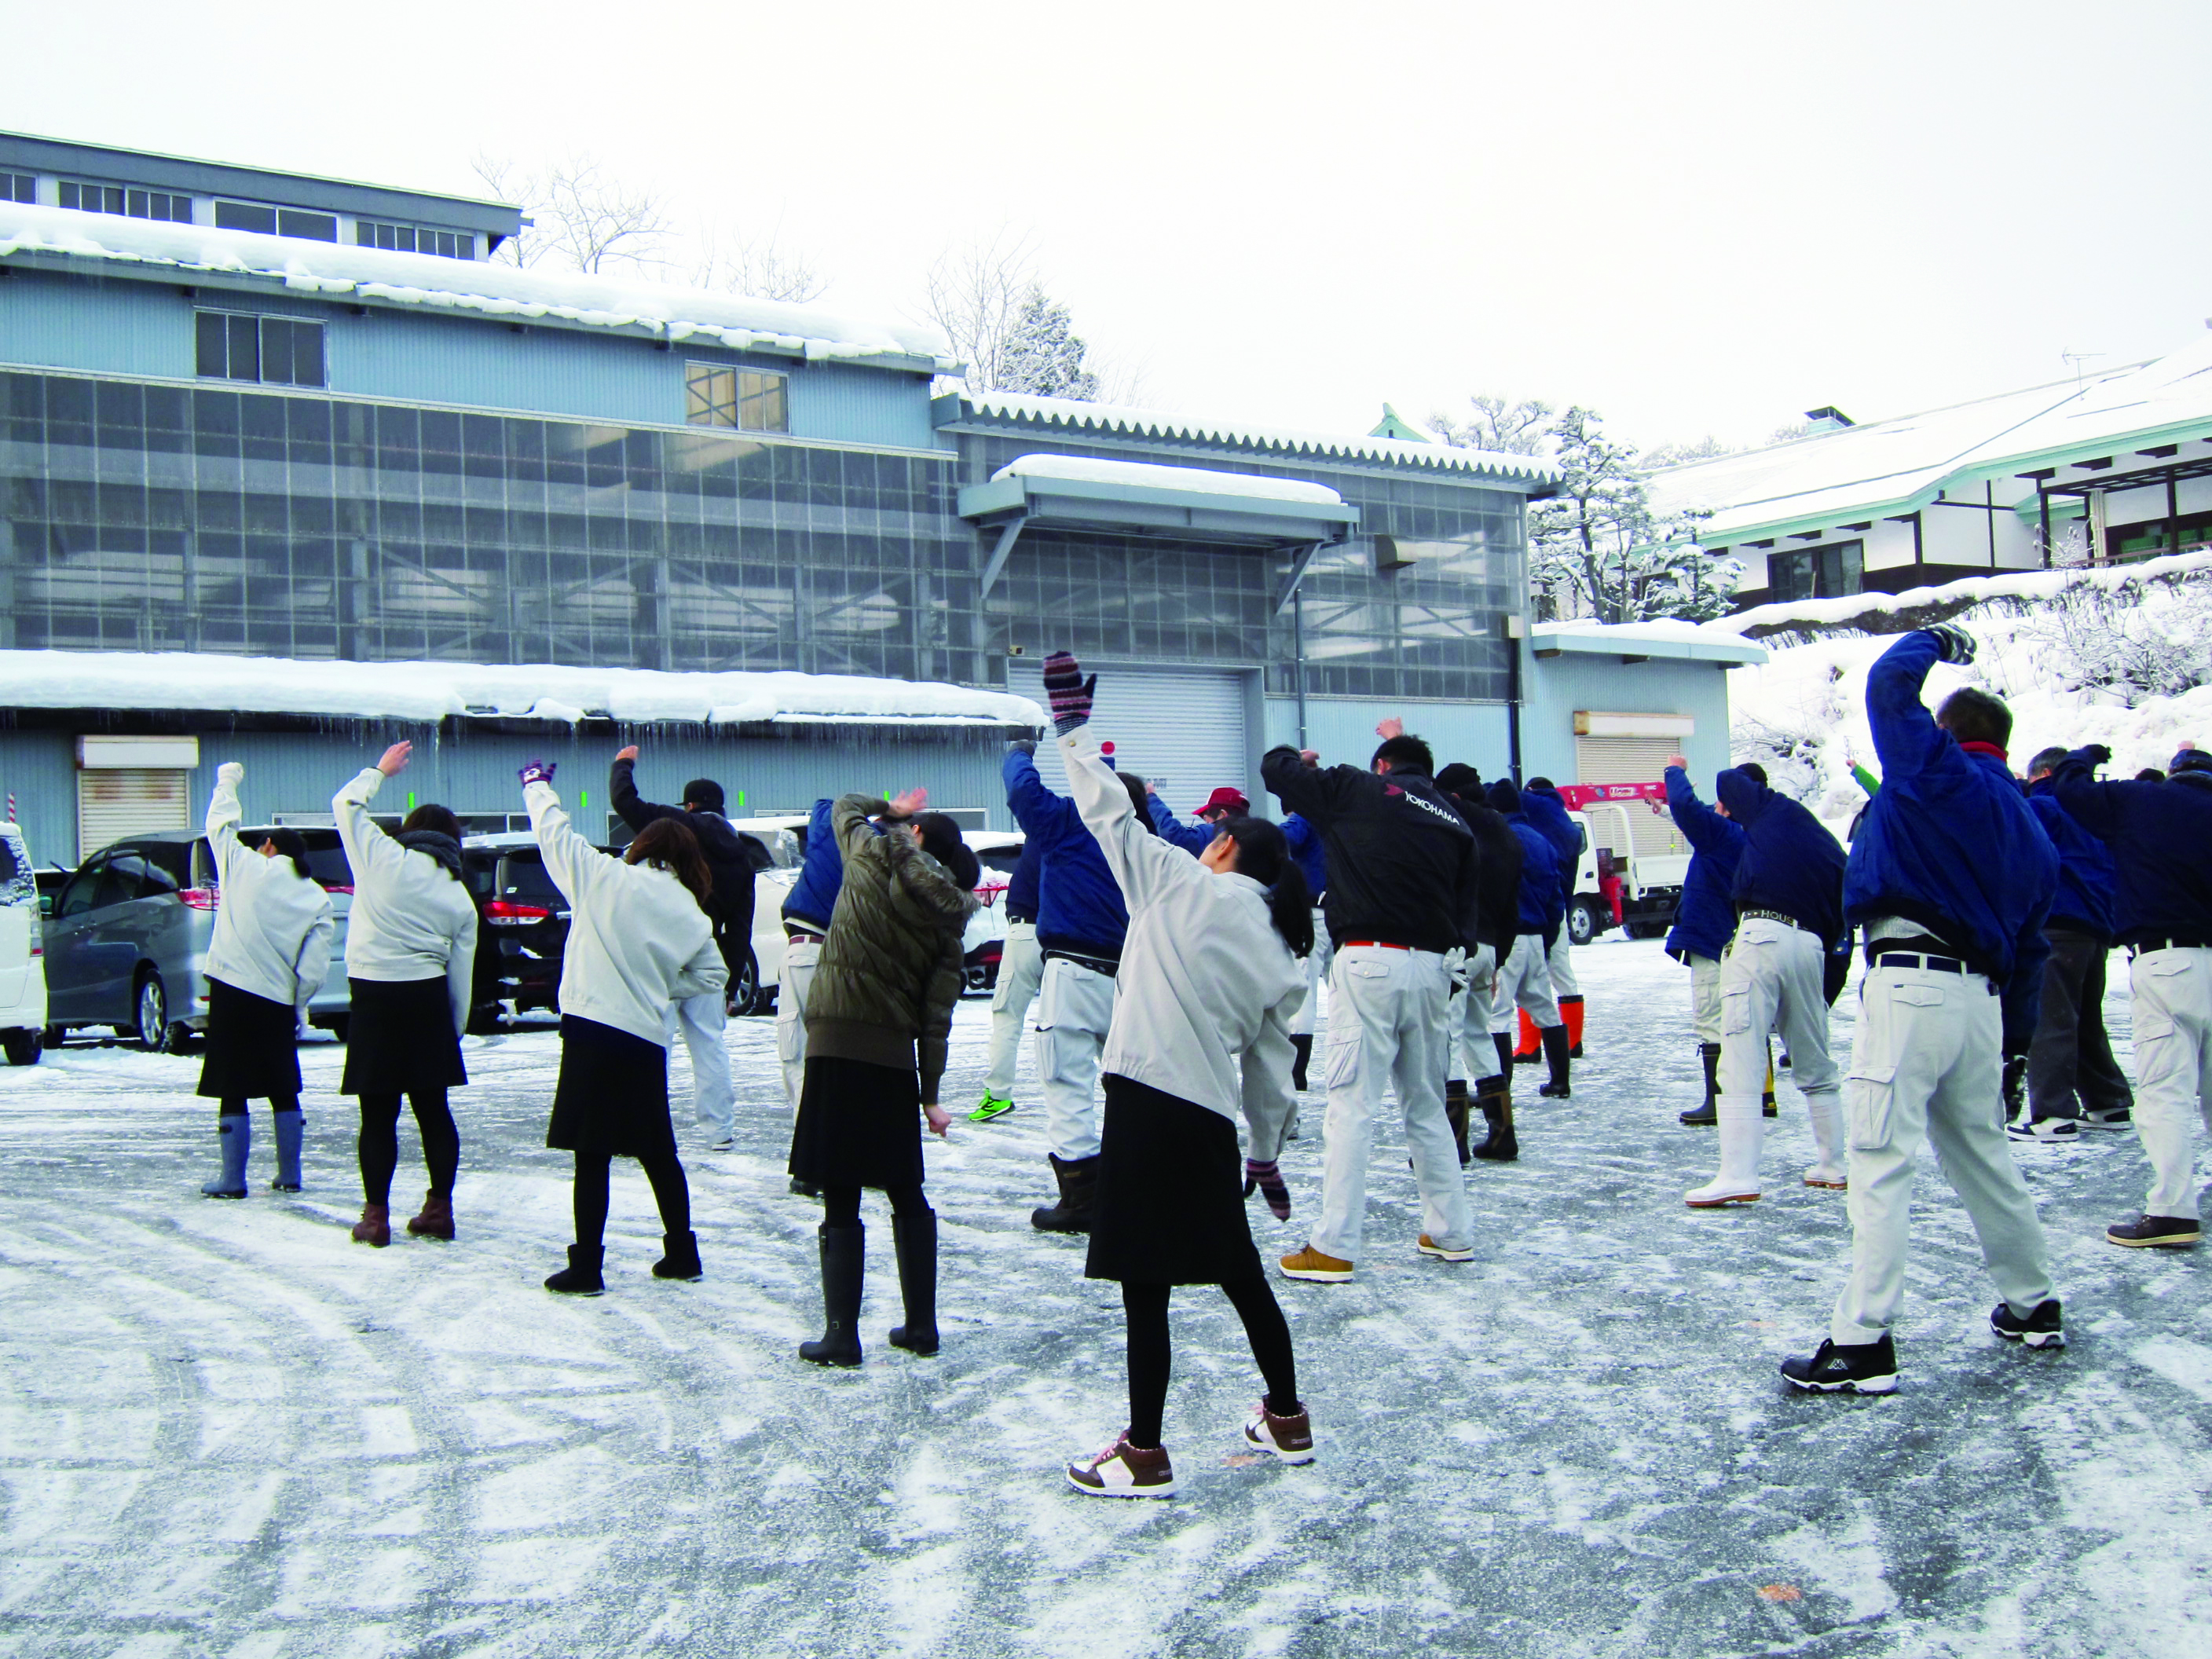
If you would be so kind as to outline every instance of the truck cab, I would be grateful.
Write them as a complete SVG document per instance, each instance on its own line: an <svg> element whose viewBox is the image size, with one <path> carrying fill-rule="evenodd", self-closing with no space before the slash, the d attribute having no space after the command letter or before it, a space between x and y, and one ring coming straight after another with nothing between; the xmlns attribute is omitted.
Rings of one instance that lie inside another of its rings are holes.
<svg viewBox="0 0 2212 1659"><path fill-rule="evenodd" d="M1688 867L1692 851L1665 809L1662 787L1639 786L1589 786L1577 792L1658 789L1657 799L1646 793L1620 799L1586 799L1569 814L1583 830L1583 850L1578 864L1565 923L1571 942L1583 945L1617 924L1632 938L1656 937L1670 927Z"/></svg>

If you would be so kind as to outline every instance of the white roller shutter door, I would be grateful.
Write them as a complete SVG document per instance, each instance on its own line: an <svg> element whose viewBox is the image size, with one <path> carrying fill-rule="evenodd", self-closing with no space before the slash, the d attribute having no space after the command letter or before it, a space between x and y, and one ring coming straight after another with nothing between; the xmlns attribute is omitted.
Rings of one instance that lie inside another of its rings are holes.
<svg viewBox="0 0 2212 1659"><path fill-rule="evenodd" d="M1235 673L1176 672L1156 670L1100 669L1097 702L1091 718L1096 735L1115 744L1115 764L1154 783L1178 817L1186 817L1219 785L1249 790L1244 694L1242 677ZM1011 664L1008 690L1033 698L1050 714L1039 664ZM1055 749L1041 742L1036 757L1042 778L1053 789L1066 793L1066 779Z"/></svg>
<svg viewBox="0 0 2212 1659"><path fill-rule="evenodd" d="M186 829L191 825L187 771L162 768L103 768L78 773L79 860L118 840L149 832Z"/></svg>
<svg viewBox="0 0 2212 1659"><path fill-rule="evenodd" d="M1662 780L1668 761L1679 749L1679 738L1577 737L1577 781L1586 784L1656 782ZM1628 811L1635 854L1645 856L1686 856L1691 850L1666 811L1653 811L1645 804L1630 803Z"/></svg>

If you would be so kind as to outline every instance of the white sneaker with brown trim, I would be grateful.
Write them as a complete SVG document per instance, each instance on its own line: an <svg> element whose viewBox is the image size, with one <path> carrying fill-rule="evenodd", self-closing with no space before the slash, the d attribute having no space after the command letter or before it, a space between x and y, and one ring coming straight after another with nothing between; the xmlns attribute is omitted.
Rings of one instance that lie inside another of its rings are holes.
<svg viewBox="0 0 2212 1659"><path fill-rule="evenodd" d="M1115 1443L1087 1460L1066 1466L1066 1479L1079 1491L1099 1496L1163 1499L1174 1495L1177 1486L1165 1448L1141 1449L1130 1444L1126 1430Z"/></svg>
<svg viewBox="0 0 2212 1659"><path fill-rule="evenodd" d="M1314 1443L1310 1418L1302 1402L1297 1413L1280 1416L1269 1411L1263 1399L1246 1423L1243 1435L1249 1446L1268 1452L1285 1464L1304 1465L1314 1462Z"/></svg>

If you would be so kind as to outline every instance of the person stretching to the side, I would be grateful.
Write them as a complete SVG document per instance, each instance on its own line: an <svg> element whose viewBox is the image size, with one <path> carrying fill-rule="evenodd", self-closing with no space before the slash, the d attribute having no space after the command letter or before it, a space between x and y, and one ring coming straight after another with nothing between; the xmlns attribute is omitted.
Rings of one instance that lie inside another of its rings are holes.
<svg viewBox="0 0 2212 1659"><path fill-rule="evenodd" d="M664 1255L652 1269L655 1278L696 1280L702 1274L685 1175L678 1157L667 1100L668 1010L674 1002L722 990L727 977L709 910L713 878L694 833L677 818L656 818L637 834L619 858L599 851L573 829L551 785L555 765L533 760L518 774L548 875L572 908L560 984L562 1058L546 1145L574 1154L574 1212L577 1241L568 1251L568 1267L544 1281L550 1291L592 1295L603 1292L604 1232L609 1208L611 1163L617 1155L636 1158L648 1177L664 1226Z"/></svg>
<svg viewBox="0 0 2212 1659"><path fill-rule="evenodd" d="M1289 1021L1305 994L1301 957L1311 948L1310 895L1279 827L1250 816L1225 818L1197 860L1150 831L1087 726L1094 689L1068 653L1055 653L1044 671L1072 797L1103 852L1129 913L1116 1004L1103 1058L1105 1096L1098 1188L1085 1273L1121 1282L1127 1322L1129 1425L1112 1445L1066 1471L1077 1489L1100 1496L1161 1498L1176 1490L1160 1431L1170 1367L1169 1302L1173 1285L1219 1284L1242 1317L1267 1391L1243 1431L1247 1444L1293 1464L1312 1461L1312 1438L1285 1318L1267 1281L1245 1218L1236 1124L1240 1114L1249 1122L1255 1152L1270 1158L1291 1110Z"/></svg>
<svg viewBox="0 0 2212 1659"><path fill-rule="evenodd" d="M198 1094L218 1099L223 1173L201 1188L210 1198L241 1199L246 1195L246 1170L251 1144L250 1099L270 1099L277 1151L276 1192L296 1192L301 1188L301 1079L295 1046L300 1019L327 975L333 916L329 896L309 875L304 840L296 830L276 829L253 851L242 845L236 833L243 816L236 791L245 769L234 762L220 766L204 828L216 864L220 899L204 969L209 988L207 1042Z"/></svg>

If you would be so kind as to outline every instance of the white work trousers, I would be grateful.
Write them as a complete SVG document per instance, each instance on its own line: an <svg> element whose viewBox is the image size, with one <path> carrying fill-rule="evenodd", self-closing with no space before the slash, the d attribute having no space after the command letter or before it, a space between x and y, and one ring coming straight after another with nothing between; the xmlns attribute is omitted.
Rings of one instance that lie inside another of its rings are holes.
<svg viewBox="0 0 2212 1659"><path fill-rule="evenodd" d="M1571 962L1571 948L1566 923L1563 922L1547 957L1554 998L1580 996L1579 984Z"/></svg>
<svg viewBox="0 0 2212 1659"><path fill-rule="evenodd" d="M669 1010L665 1024L671 1039L679 1024L691 1066L696 1121L714 1130L718 1139L734 1134L735 1103L730 1062L725 1040L727 1011L724 990L718 989L678 1001Z"/></svg>
<svg viewBox="0 0 2212 1659"><path fill-rule="evenodd" d="M1684 956L1692 974L1692 1015L1694 1036L1702 1044L1720 1044L1722 1041L1722 963L1717 959L1686 952Z"/></svg>
<svg viewBox="0 0 2212 1659"><path fill-rule="evenodd" d="M822 945L810 940L788 939L777 994L776 1038L779 1060L787 1098L795 1109L803 1093L806 1044L805 1019L806 998L819 960Z"/></svg>
<svg viewBox="0 0 2212 1659"><path fill-rule="evenodd" d="M1043 962L1039 998L1036 1059L1045 1106L1048 1146L1063 1162L1097 1156L1102 1147L1096 1094L1103 1048L1112 1021L1117 994L1116 980L1064 957L1050 957Z"/></svg>
<svg viewBox="0 0 2212 1659"><path fill-rule="evenodd" d="M1423 1231L1445 1249L1466 1249L1473 1244L1472 1215L1442 1094L1447 1059L1449 981L1442 955L1376 945L1347 946L1338 951L1332 965L1325 1077L1328 1091L1322 1200L1311 1244L1326 1255L1358 1261L1364 1218L1364 1186L1374 1122L1388 1088L1395 1087L1422 1206Z"/></svg>
<svg viewBox="0 0 2212 1659"><path fill-rule="evenodd" d="M1317 905L1311 910L1316 945L1305 960L1306 996L1291 1018L1289 1030L1293 1036L1311 1036L1316 1032L1321 988L1328 975L1334 950L1322 908Z"/></svg>
<svg viewBox="0 0 2212 1659"><path fill-rule="evenodd" d="M1830 1338L1839 1345L1870 1345L1891 1328L1903 1297L1915 1158L1923 1139L1933 1139L1942 1169L1974 1224L1986 1266L2002 1298L2023 1318L2053 1294L2041 1226L2007 1139L2002 1101L2002 1010L1985 978L1877 962L1863 983L1844 1109L1850 1151L1848 1207L1853 1230L1852 1273L1832 1313ZM1807 1054L1791 1036L1793 1062L1802 1068Z"/></svg>
<svg viewBox="0 0 2212 1659"><path fill-rule="evenodd" d="M1720 1097L1760 1098L1768 1077L1767 1032L1780 1030L1790 1056L1793 1080L1805 1096L1834 1095L1839 1087L1837 1068L1829 1051L1829 1006L1824 993L1824 954L1820 939L1808 931L1767 918L1747 917L1741 922L1720 969L1722 1058L1718 1075Z"/></svg>
<svg viewBox="0 0 2212 1659"><path fill-rule="evenodd" d="M1043 962L1033 921L1009 921L991 1006L991 1032L985 1092L994 1098L1012 1099L1020 1039L1042 981Z"/></svg>
<svg viewBox="0 0 2212 1659"><path fill-rule="evenodd" d="M1516 1010L1526 1010L1531 1020L1540 1030L1564 1024L1553 987L1546 948L1540 933L1517 934L1508 954L1497 968L1489 1029L1493 1035L1514 1036L1517 1029Z"/></svg>
<svg viewBox="0 0 2212 1659"><path fill-rule="evenodd" d="M1453 1078L1479 1079L1498 1075L1498 1056L1491 1032L1492 1012L1498 983L1498 964L1495 946L1483 943L1467 959L1467 988L1453 1001L1454 1022L1459 1048L1458 1064L1449 1073Z"/></svg>
<svg viewBox="0 0 2212 1659"><path fill-rule="evenodd" d="M2154 1168L2154 1182L2143 1206L2145 1214L2193 1219L2200 1218L2192 1117L2200 1118L2212 1132L2212 949L2181 948L2136 955L2130 965L2134 1051L2136 1077L2133 1118L2137 1136Z"/></svg>

